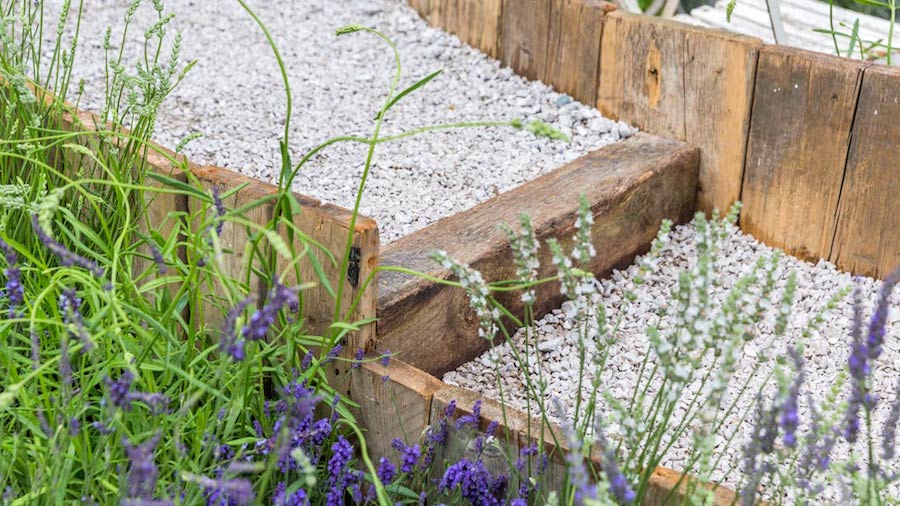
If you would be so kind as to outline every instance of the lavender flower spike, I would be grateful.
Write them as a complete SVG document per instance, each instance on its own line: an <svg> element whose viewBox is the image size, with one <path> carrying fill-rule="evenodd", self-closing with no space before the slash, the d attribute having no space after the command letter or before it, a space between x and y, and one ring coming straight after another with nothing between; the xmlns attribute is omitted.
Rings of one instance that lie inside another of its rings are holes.
<svg viewBox="0 0 900 506"><path fill-rule="evenodd" d="M5 287L2 293L6 295L8 302L9 309L8 310L9 318L14 318L16 314L16 309L24 302L24 288L21 282L21 273L17 264L18 260L16 253L7 243L0 239L0 250L3 254L7 263L7 267L4 271L4 275L6 279Z"/></svg>
<svg viewBox="0 0 900 506"><path fill-rule="evenodd" d="M125 437L122 442L129 460L129 471L127 483L128 496L133 499L151 500L156 487L158 472L154 459L154 451L160 440L161 435L158 431L154 436L140 445L132 446Z"/></svg>
<svg viewBox="0 0 900 506"><path fill-rule="evenodd" d="M36 214L32 216L32 226L41 243L59 258L61 265L66 267L77 266L86 269L99 278L104 277L104 270L95 262L70 251L60 243L52 238L46 231L42 229L39 223L38 217Z"/></svg>
<svg viewBox="0 0 900 506"><path fill-rule="evenodd" d="M242 331L244 337L250 340L260 340L264 338L272 324L274 323L278 313L285 305L291 306L297 302L299 297L296 290L286 287L276 280L275 285L269 294L269 298L265 305L253 313L249 321Z"/></svg>
<svg viewBox="0 0 900 506"><path fill-rule="evenodd" d="M886 320L890 302L890 297L893 290L900 281L900 267L894 271L883 281L874 313L869 321L866 344L870 361L874 361L880 356L886 332Z"/></svg>

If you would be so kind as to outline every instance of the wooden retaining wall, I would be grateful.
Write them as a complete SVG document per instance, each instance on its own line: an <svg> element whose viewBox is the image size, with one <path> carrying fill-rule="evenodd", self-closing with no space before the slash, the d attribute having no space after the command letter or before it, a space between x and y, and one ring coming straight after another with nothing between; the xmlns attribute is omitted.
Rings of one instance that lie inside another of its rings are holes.
<svg viewBox="0 0 900 506"><path fill-rule="evenodd" d="M535 234L542 244L538 255L541 262L539 277L554 276L549 248L543 243L550 238L556 238L566 251L570 252L581 193L588 199L595 220L591 239L598 253L587 269L602 277L615 268L629 265L636 255L645 251L665 217L679 223L689 221L696 208L696 187L699 152L683 143L639 132L630 139L601 148L543 176L467 210L444 219L387 245L381 252L381 265L406 267L446 280L451 274L429 258L434 250L444 250L453 258L480 271L489 282L515 278L515 266L508 238L498 227L502 224L515 225L521 212L531 216ZM478 336L478 320L470 308L464 291L410 275L383 271L379 276L377 312L378 349L396 352L411 365L438 376L488 349L488 341ZM537 287L536 318L559 306L562 301L558 283L548 283ZM512 313L520 316L523 309L519 294L498 295L498 300Z"/></svg>
<svg viewBox="0 0 900 506"><path fill-rule="evenodd" d="M294 225L338 259L336 266L321 249L311 251L334 289L341 283L345 285L343 307L348 308L357 296L360 301L356 310L348 316L348 322L374 318L376 300L374 283L365 288L363 281L375 270L378 262L379 240L377 224L370 217L358 216L355 224L353 246L356 252L358 273L345 279L339 279L340 261L349 231L351 212L345 209L294 192L300 210L293 217ZM217 186L222 195L237 189L224 203L228 209L235 209L259 200L269 199L248 212L246 219L260 225L268 223L273 215L278 190L276 186L215 166L201 166L187 162L170 150L155 143L149 143L144 169L199 186L210 192ZM174 220L179 213L197 214L205 208L211 212L209 204L184 195L147 191L145 195L145 211L148 225L165 238L172 234ZM333 320L334 299L321 285L303 291L307 332L312 335L323 335ZM247 228L226 221L220 238L223 249L227 250L223 256L223 267L229 275L239 279L246 271L244 247L249 238ZM348 357L357 348L373 349L375 345L375 324L368 324L359 332L350 333L345 348ZM100 122L94 114L78 110L74 115L63 115L63 127L86 132L95 131ZM224 316L220 308L204 312L204 325L211 329L221 328ZM305 260L300 263L303 282L317 281L312 262ZM265 288L259 277L250 276L250 293L264 295ZM79 138L79 142L93 149L99 149L97 136L86 135ZM135 270L142 273L150 259L136 262ZM159 187L163 184L147 176L146 185ZM290 285L298 284L292 272L285 282ZM279 259L279 270L287 266L286 261ZM211 293L212 298L223 294ZM184 258L184 250L179 253Z"/></svg>
<svg viewBox="0 0 900 506"><path fill-rule="evenodd" d="M431 24L456 35L529 79L539 79L587 104L594 104L607 116L629 122L647 132L689 142L701 150L699 206L700 210L727 209L734 200L744 201L741 227L762 241L806 260L827 259L845 271L882 278L900 264L900 127L898 122L900 70L764 43L759 39L656 18L614 11L610 4L597 0L410 0L410 4Z"/></svg>
<svg viewBox="0 0 900 506"><path fill-rule="evenodd" d="M565 456L570 447L560 427L556 423L546 424L536 417L530 421L524 412L504 406L494 400L484 399L474 392L445 384L427 373L394 358L386 367L374 361L352 371L351 376L362 416L367 429L367 442L372 458L387 456L396 459L396 451L392 449L391 442L394 437L401 437L409 444L419 442L429 427L438 427L449 403L454 400L456 406L454 418L471 414L476 401L481 401L481 419L478 431L484 431L491 422L497 422L498 428L495 434L502 453L486 453L482 457L488 470L509 474L509 462L515 462L520 450L535 444L548 458L548 466L541 479L541 486L546 490L562 490L566 476ZM690 478L682 478L682 472L660 467L653 471L642 506L661 506L667 504L679 504L683 501ZM450 423L447 445L438 458L457 459L464 456L473 437L472 433L459 431ZM714 506L731 506L739 500L735 492L725 487L701 482L698 486L713 490ZM600 451L596 447L591 453L589 462L596 472L601 472Z"/></svg>

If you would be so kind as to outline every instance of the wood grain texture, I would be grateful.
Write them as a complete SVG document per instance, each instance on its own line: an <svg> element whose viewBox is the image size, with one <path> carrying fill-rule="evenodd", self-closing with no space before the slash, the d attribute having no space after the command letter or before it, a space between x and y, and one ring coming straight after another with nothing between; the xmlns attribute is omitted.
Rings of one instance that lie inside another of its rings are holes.
<svg viewBox="0 0 900 506"><path fill-rule="evenodd" d="M430 420L432 398L435 392L447 386L430 375L398 360L394 359L386 367L377 362L368 362L350 372L350 388L348 392L349 397L360 406L353 412L365 430L369 454L376 463L378 458L392 456L395 452L391 448L391 443L394 438L400 438L409 444L419 442Z"/></svg>
<svg viewBox="0 0 900 506"><path fill-rule="evenodd" d="M521 212L531 215L536 235L542 243L551 237L559 239L564 249L571 249L580 193L584 193L596 218L591 239L598 253L587 268L601 276L614 267L624 265L647 248L663 217L684 222L692 216L695 204L698 151L681 143L645 134L638 134L631 139L605 147L537 179L468 210L447 218L389 244L382 252L382 265L404 267L428 273L447 280L451 275L430 259L431 252L438 249L482 272L488 281L512 279L515 273L508 238L497 226L503 223L516 223ZM477 320L463 291L395 272L381 272L378 295L378 346L380 350L390 349L406 362L431 374L440 375L475 357L488 348L488 342L477 334ZM549 283L538 287L536 311L538 317L561 303L557 283ZM497 297L515 315L523 309L518 295L512 293ZM549 249L544 245L540 250L541 276L553 275Z"/></svg>
<svg viewBox="0 0 900 506"><path fill-rule="evenodd" d="M687 141L701 149L699 208L708 214L715 208L726 210L740 195L757 57L762 42L758 39L688 25L668 20L638 16L618 11L606 15L602 38L597 106L605 115L631 123L647 132Z"/></svg>
<svg viewBox="0 0 900 506"><path fill-rule="evenodd" d="M541 81L552 86L558 91L568 94L577 100L587 104L595 104L599 74L600 43L604 16L611 9L611 5L601 0L552 0L551 8L546 65Z"/></svg>
<svg viewBox="0 0 900 506"><path fill-rule="evenodd" d="M685 140L700 149L701 155L698 208L709 215L716 209L724 212L740 197L750 118L758 53L763 44L761 40L713 30L690 29L685 31L685 58L684 62L685 82Z"/></svg>
<svg viewBox="0 0 900 506"><path fill-rule="evenodd" d="M370 217L358 216L354 229L353 244L351 252L351 267L345 279L339 279L340 264L348 236L351 213L343 208L322 202L311 197L295 194L301 211L293 216L293 224L306 235L314 239L321 247L311 247L307 254L316 257L332 287L336 289L339 283L345 284L341 306L348 322L354 322L374 317L376 301L374 280L366 286L366 281L377 267L380 243L377 225ZM320 284L303 292L303 301L306 324L305 331L313 335L323 335L332 323L335 300ZM351 332L343 344L344 350L348 355L359 349L370 350L375 347L375 324L368 324L359 332ZM289 285L320 281L311 262L303 260L300 264L300 280L292 269L284 280ZM289 260L279 256L278 265L279 273L289 267ZM304 246L301 238L294 237L295 251L302 251ZM346 315L346 311L359 299L356 309ZM281 233L286 239L286 230Z"/></svg>
<svg viewBox="0 0 900 506"><path fill-rule="evenodd" d="M479 394L459 387L447 387L434 393L431 409L432 424L436 424L443 416L448 405L455 401L456 408L454 418L472 414L475 403L480 400L481 420L474 429L483 432L491 422L498 422L496 436L505 455L485 461L486 466L508 474L508 456L515 458L519 450L533 444L548 457L548 466L541 478L541 489L546 490L561 490L567 479L565 457L570 448L563 431L557 424L548 424L535 417L530 421L525 412L503 406L497 401L481 398ZM714 506L731 506L739 499L733 490L707 483L701 483L689 477L682 478L681 472L659 467L650 476L646 495L641 502L641 506L661 506L667 504L680 504L684 499L690 484L713 490ZM442 457L448 457L454 461L465 454L474 438L472 430L457 431L453 423L450 427L447 446L443 451ZM594 445L587 465L592 466L594 474L602 472L601 448Z"/></svg>
<svg viewBox="0 0 900 506"><path fill-rule="evenodd" d="M760 51L742 194L744 208L741 218L741 228L766 244L784 249L789 254L812 261L829 256L835 228L835 220L850 140L850 135L864 63L788 48L767 46Z"/></svg>
<svg viewBox="0 0 900 506"><path fill-rule="evenodd" d="M829 258L841 269L857 274L884 278L900 266L900 124L898 120L900 116L900 70L881 66L872 66L865 69L855 118L846 171L837 214L837 228Z"/></svg>
<svg viewBox="0 0 900 506"><path fill-rule="evenodd" d="M262 205L248 212L246 218L258 224L265 224L271 219L278 190L275 186L217 167L196 165L165 147L149 141L144 165L140 170L150 171L201 186L210 192L217 185L223 194L240 186L240 191L225 201L226 207L234 209L259 199L266 199ZM293 217L294 225L307 236L331 252L336 260L335 266L320 249L314 252L333 287L337 287L339 266L350 227L351 211L295 192L299 210ZM356 220L353 239L355 271L343 281L345 285L343 308L348 310L353 300L359 300L356 310L347 315L348 322L374 318L376 301L374 280L366 286L365 282L378 265L379 236L377 225L371 218L360 215ZM169 217L174 212L193 212L202 210L205 204L185 196L151 191L145 193L144 211L146 220L141 223L141 231L155 230L166 238L174 229L174 223ZM222 247L230 251L224 260L224 272L235 277L250 279L250 293L265 296L258 276L248 276L244 264L244 247L248 238L246 227L227 222L223 226ZM332 322L335 301L322 286L303 291L308 334L322 334ZM61 123L63 128L84 131L96 131L102 124L96 115L68 106L74 112L62 114ZM370 349L374 347L375 329L373 324L349 335L345 348L348 354L359 348ZM301 261L301 281L291 272L284 281L289 285L316 280L312 266L308 261ZM210 318L203 324L216 329L222 324L224 307L214 309L208 304L206 313ZM145 247L139 253L147 257L137 260L134 267L135 273L143 272L150 265L149 250ZM81 140L95 150L95 136L86 136ZM151 178L145 178L148 187L155 188L163 184ZM278 268L285 268L288 262L279 257ZM180 258L185 259L184 247L175 252ZM217 295L221 302L223 293L211 294L213 303Z"/></svg>
<svg viewBox="0 0 900 506"><path fill-rule="evenodd" d="M685 118L684 65L686 25L668 20L631 15L621 11L608 13L605 19L602 35L599 85L597 97L597 106L604 115L631 123L644 131L681 140L685 139Z"/></svg>
<svg viewBox="0 0 900 506"><path fill-rule="evenodd" d="M551 5L554 0L503 0L500 48L500 59L503 64L512 68L514 72L530 80L540 79L545 75L550 23Z"/></svg>
<svg viewBox="0 0 900 506"><path fill-rule="evenodd" d="M194 169L193 176L202 188L211 195L215 188L219 191L224 205L228 212L259 202L256 206L244 212L243 219L260 225L268 223L272 217L277 191L273 186L234 172L210 166ZM229 278L241 281L248 292L237 296L256 295L260 304L265 301L267 288L261 277L253 273L254 269L258 270L264 267L258 260L251 265L246 247L253 233L247 226L225 219L222 224L219 242L223 253L220 258L210 258L206 262L218 262L217 270ZM221 283L216 283L209 287L211 292L203 305L203 326L214 329L223 328L225 317L228 311L240 298L235 300ZM190 199L188 205L192 216L197 220L193 226L194 233L202 233L200 220L207 220L217 212L213 205L198 199ZM268 242L264 240L258 242L264 250L256 255L256 259L268 257Z"/></svg>
<svg viewBox="0 0 900 506"><path fill-rule="evenodd" d="M432 25L457 36L464 42L493 58L498 58L500 52L501 16L503 5L503 0L430 0L430 11L426 19Z"/></svg>

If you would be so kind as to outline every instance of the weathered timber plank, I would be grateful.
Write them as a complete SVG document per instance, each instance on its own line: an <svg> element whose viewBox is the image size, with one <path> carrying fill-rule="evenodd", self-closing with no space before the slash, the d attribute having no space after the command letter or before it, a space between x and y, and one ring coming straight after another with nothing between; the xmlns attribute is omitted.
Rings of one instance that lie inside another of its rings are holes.
<svg viewBox="0 0 900 506"><path fill-rule="evenodd" d="M350 225L351 213L340 207L323 203L316 199L294 193L302 211L293 216L293 224L306 235L314 238L321 247L311 247L307 255L314 255L322 267L332 287L336 289L339 283L345 283L341 307L349 322L353 322L374 317L376 300L374 280L366 286L366 281L377 267L380 241L377 225L370 217L358 216L355 224L349 272L344 279L338 279L341 258L344 253ZM306 325L305 332L314 335L324 335L333 320L335 299L320 285L302 292ZM363 326L362 331L349 333L347 342L343 343L345 352L351 354L358 349L370 350L374 348L375 336L375 324ZM311 262L303 260L300 264L300 280L292 268L284 279L288 285L319 281ZM277 266L280 273L289 267L289 260L279 256ZM304 245L301 238L294 237L295 251L302 251ZM357 298L359 302L353 312L346 313Z"/></svg>
<svg viewBox="0 0 900 506"><path fill-rule="evenodd" d="M684 114L686 142L701 149L700 181L698 208L709 215L716 209L724 211L740 198L758 53L763 44L761 40L713 30L685 28L685 85Z"/></svg>
<svg viewBox="0 0 900 506"><path fill-rule="evenodd" d="M418 442L430 422L431 404L434 393L447 386L436 378L393 358L387 367L377 362L366 363L350 372L350 388L347 395L360 406L353 412L366 432L366 440L370 456L375 460L381 457L392 457L395 453L391 448L391 443L394 438L400 438L408 444Z"/></svg>
<svg viewBox="0 0 900 506"><path fill-rule="evenodd" d="M459 387L447 387L434 393L431 409L432 426L440 420L450 402L456 402L455 418L471 414L476 401L481 400L481 419L477 429L483 432L491 422L498 422L497 436L505 455L487 455L486 466L494 472L498 471L510 476L510 458L513 464L520 450L533 444L547 456L548 467L540 479L541 490L561 490L567 478L565 456L570 447L562 429L555 423L542 422L536 412L531 419L522 411L507 407L496 401L482 398L479 394ZM647 492L641 506L661 506L667 504L681 504L691 485L713 490L714 506L732 506L738 498L734 492L728 488L707 483L701 483L689 477L682 478L683 473L659 466L651 475ZM447 446L442 456L454 459L464 456L474 435L467 431L457 431L451 423ZM594 445L589 457L593 473L602 473L601 450L599 446Z"/></svg>
<svg viewBox="0 0 900 506"><path fill-rule="evenodd" d="M531 215L536 235L543 242L552 237L558 238L565 250L571 247L580 194L584 193L595 217L591 240L599 252L587 268L600 276L632 260L634 256L647 248L663 218L686 222L695 210L696 181L699 155L696 149L679 142L639 133L631 139L602 148L557 170L468 210L440 221L390 244L382 251L382 265L406 267L448 280L450 274L429 258L436 249L446 250L452 257L481 271L488 281L512 279L515 273L509 243L499 224L516 222L521 212ZM378 302L378 348L392 350L404 361L431 374L440 375L486 350L489 342L478 336L476 318L463 291L397 272L381 272L379 281ZM538 317L562 302L557 283L538 286L536 312ZM553 275L549 250L545 245L539 250L540 276ZM514 314L520 314L522 307L519 295L510 293L497 298Z"/></svg>
<svg viewBox="0 0 900 506"><path fill-rule="evenodd" d="M601 45L599 86L597 96L597 106L604 115L631 123L644 131L681 140L685 140L685 96L684 87L685 25L672 21L633 15L620 11L614 11L605 16Z"/></svg>
<svg viewBox="0 0 900 506"><path fill-rule="evenodd" d="M434 26L457 36L464 42L493 58L499 58L500 46L501 14L503 6L503 0L431 0L431 11L426 19Z"/></svg>
<svg viewBox="0 0 900 506"><path fill-rule="evenodd" d="M882 66L873 66L865 68L854 124L847 166L837 214L837 229L829 257L839 268L858 274L884 278L900 265L900 122L900 95L898 89L900 70Z"/></svg>
<svg viewBox="0 0 900 506"><path fill-rule="evenodd" d="M812 261L829 256L835 228L835 219L848 150L852 123L864 64L850 60L789 48L768 46L760 50L742 194L744 208L741 218L741 228L766 244L784 249L787 253Z"/></svg>
<svg viewBox="0 0 900 506"><path fill-rule="evenodd" d="M757 56L762 42L758 39L688 25L674 21L634 15L618 11L606 15L602 38L597 107L607 116L631 123L647 132L687 141L701 149L699 208L708 213L715 209L726 210L740 195Z"/></svg>
<svg viewBox="0 0 900 506"><path fill-rule="evenodd" d="M503 0L500 46L500 59L503 64L509 66L518 74L530 80L536 80L542 78L546 71L546 61L549 38L550 18L552 0Z"/></svg>
<svg viewBox="0 0 900 506"><path fill-rule="evenodd" d="M597 86L599 74L600 42L604 16L610 9L611 5L601 0L552 0L548 45L545 72L540 79L562 93L567 93L577 100L587 104L596 103Z"/></svg>
<svg viewBox="0 0 900 506"><path fill-rule="evenodd" d="M193 171L193 175L202 187L211 195L216 188L222 197L222 202L226 209L230 211L258 202L259 204L243 213L246 220L261 225L268 223L272 219L277 192L276 187L237 173L215 167L199 167ZM259 269L264 267L257 262L251 266L248 254L253 254L245 248L249 243L252 235L247 226L225 219L222 224L219 242L223 252L220 258L210 258L207 262L218 262L218 267L224 276L247 283L248 295L257 295L260 301L264 301L267 288L260 277L252 273L252 269ZM222 328L226 313L230 307L228 301L237 302L220 283L216 283L211 288L210 298L204 306L203 324L210 328ZM191 214L197 219L201 219L201 211L205 206L208 217L217 212L213 206L197 199L190 199L188 203ZM260 240L258 244L260 248L267 248L260 254L256 254L256 258L267 258L269 244L264 240ZM238 190L229 196L225 195L235 189ZM195 232L200 223L194 223Z"/></svg>
<svg viewBox="0 0 900 506"><path fill-rule="evenodd" d="M732 506L738 503L740 498L734 491L724 486L720 486L710 483L703 483L689 477L685 477L683 473L662 467L657 467L649 479L647 493L642 502L642 506L659 506L683 504L691 488L695 490L702 488L713 491L713 506ZM757 500L754 504L758 506L763 506L768 503Z"/></svg>
<svg viewBox="0 0 900 506"><path fill-rule="evenodd" d="M568 445L559 429L545 424L536 417L530 420L523 412L505 406L496 400L482 398L479 394L463 388L448 386L434 394L431 409L432 425L437 425L444 416L451 401L455 403L453 419L472 414L476 402L480 400L481 418L477 426L464 430L457 430L454 423L449 423L447 443L439 457L453 462L464 456L472 457L472 441L494 421L499 425L494 435L503 452L485 452L482 456L485 465L492 473L512 476L517 472L512 467L522 449L534 442L547 457L547 469L541 477L541 486L545 490L562 490L565 478L565 455ZM442 473L442 468L434 470ZM537 457L532 463L537 464Z"/></svg>
<svg viewBox="0 0 900 506"><path fill-rule="evenodd" d="M355 311L348 316L350 322L373 317L375 313L375 283L364 286L367 278L377 266L379 241L375 221L363 216L357 218L351 255L353 267L345 280L338 279L340 264L349 231L350 212L339 207L322 203L315 199L295 194L300 210L293 218L293 223L299 230L319 243L320 247L311 246L307 254L316 256L333 288L340 282L345 283L342 307L345 312L359 295L360 301ZM241 188L235 193L222 201L228 209L237 209L254 202L263 201L259 205L246 212L246 219L259 225L267 224L272 218L278 192L275 186L217 167L201 167L192 171L202 186L210 192L217 186L222 195L235 188ZM223 272L237 279L249 280L249 291L264 300L266 288L258 276L248 274L248 268L259 268L260 265L248 266L245 248L251 238L246 226L227 221L223 225L220 240L223 248L231 249L223 257ZM302 291L304 315L308 326L305 331L314 335L322 335L333 322L334 299L320 283L315 287ZM343 348L348 355L358 348L374 348L374 325L369 325L359 332L350 334ZM285 278L286 285L318 281L311 263L305 260L300 263L301 280L291 270ZM288 267L290 261L279 256L276 266L279 273ZM211 318L206 323L218 323L223 313L219 310L209 312ZM302 239L295 237L296 252L303 251ZM190 206L203 206L200 201L190 201ZM264 249L270 247L265 239L259 242ZM214 295L222 298L225 294L218 290ZM333 261L323 249L333 255Z"/></svg>

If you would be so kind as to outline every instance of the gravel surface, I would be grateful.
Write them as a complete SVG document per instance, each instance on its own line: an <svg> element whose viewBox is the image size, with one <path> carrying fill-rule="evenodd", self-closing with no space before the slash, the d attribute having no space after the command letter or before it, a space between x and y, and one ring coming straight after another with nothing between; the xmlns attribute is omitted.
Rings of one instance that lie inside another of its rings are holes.
<svg viewBox="0 0 900 506"><path fill-rule="evenodd" d="M506 191L597 148L635 133L632 127L602 118L598 112L538 82L528 82L447 33L430 28L401 0L271 1L253 0L248 2L267 24L283 55L293 87L294 109L290 147L295 160L326 139L345 134L370 135L374 126L372 119L385 98L392 69L392 54L386 45L367 33L336 37L335 29L354 22L381 30L397 42L405 70L400 89L441 68L444 73L395 107L386 119L383 135L432 124L476 120L543 119L573 137L570 143L535 138L528 133L505 128L481 128L439 133L379 146L361 210L378 221L384 243ZM156 140L172 148L185 136L199 131L204 137L189 144L185 152L196 162L223 166L266 181L275 181L280 165L278 143L283 131L286 107L276 63L258 27L235 1L165 0L166 10L177 14L169 29L170 41L178 29L184 32L181 61L200 61L162 107ZM81 106L96 111L102 108L104 65L102 42L107 25L113 27L113 50L117 50L123 16L131 0L93 0L86 2L75 75L87 84ZM316 156L296 182L295 190L351 208L367 151L363 145L346 145L330 148ZM141 56L145 28L157 19L150 1L143 1L129 34L134 43L126 44L126 59L134 63ZM58 9L63 0L45 0L47 7Z"/></svg>
<svg viewBox="0 0 900 506"><path fill-rule="evenodd" d="M778 270L778 301L790 271L796 272L798 284L795 303L785 337L774 337L774 318L767 318L757 331L758 337L746 345L727 395L740 406L717 434L717 452L721 452L727 439L736 433L737 437L727 450L713 478L736 488L739 478L737 471L726 476L728 468L740 469L743 444L747 441L751 428L756 394L764 384L763 380L773 368L771 357L784 355L787 344L797 342L810 320L832 296L853 283L853 278L825 261L815 265L785 255ZM602 375L601 389L620 401L629 402L641 363L648 351L649 341L645 333L648 323L655 321L660 301L670 300L680 272L695 258L694 229L690 224L673 229L671 241L662 252L656 273L649 276L647 283L636 289L633 280L638 271L635 265L599 282L596 293L590 296L594 306L604 304L611 323L621 318L620 328L611 347L608 365ZM574 415L574 401L578 387L578 328L571 301L562 305L533 326L540 357L531 367L535 375L539 367L548 385L546 398L560 400L570 420ZM810 391L820 403L848 362L853 297L846 297L835 310L825 315L825 323L806 340L805 358L806 383L803 387L800 404L801 436L805 433L810 413L805 397ZM485 397L499 399L496 360L501 371L504 401L515 407L524 408L527 401L523 376L511 352L510 343L505 343L444 376L445 382L482 393ZM895 290L887 319L887 334L883 354L874 368L874 394L882 400L875 414L875 433L880 434L888 415L890 401L895 398L900 370L900 294ZM717 263L720 286L715 292L716 305L721 303L727 290L753 267L758 258L775 251L732 227L732 233L724 243ZM676 469L684 469L691 442L688 434L672 448L662 465ZM863 294L865 322L871 314L881 281L860 277L856 282ZM836 447L837 461L846 460L850 448L845 443ZM512 341L520 352L524 349L524 330L520 329ZM588 365L583 390L586 396L595 374ZM751 393L738 398L738 387L749 379ZM638 294L635 303L624 303L624 292L633 290ZM837 502L838 491L833 486L828 488L825 498ZM588 364L593 356L592 345L588 344ZM900 471L896 458L891 465L894 472ZM765 387L767 392L774 392L774 381ZM742 422L741 416L749 411L752 415ZM611 431L614 437L617 430L613 422ZM665 317L659 326L665 329Z"/></svg>

